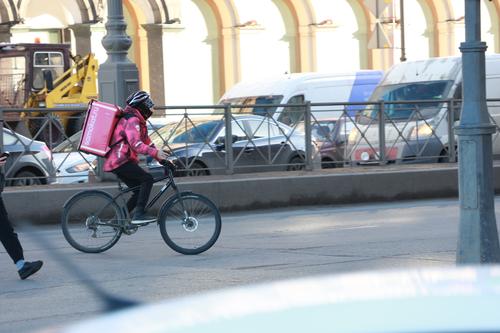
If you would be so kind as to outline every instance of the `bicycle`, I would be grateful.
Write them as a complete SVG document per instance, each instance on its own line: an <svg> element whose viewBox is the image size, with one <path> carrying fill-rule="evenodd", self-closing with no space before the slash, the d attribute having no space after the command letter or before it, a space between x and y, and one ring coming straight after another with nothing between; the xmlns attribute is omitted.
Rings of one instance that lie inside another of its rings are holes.
<svg viewBox="0 0 500 333"><path fill-rule="evenodd" d="M140 224L132 224L130 215L127 208L124 195L139 187L127 188L118 182L119 193L113 196L107 192L100 190L88 190L77 193L65 202L63 207L62 222L62 230L65 238L71 246L80 251L87 253L98 253L106 251L115 245L123 234L132 235L140 228L151 223L158 223L162 237L166 244L176 252L187 255L194 255L199 254L211 248L217 240L221 231L221 218L219 210L214 203L204 196L188 191L180 192L174 180L173 173L176 169L171 162L162 163L165 172L164 176L154 179L155 183L167 180L158 193L148 202L146 209L150 208L171 187L174 193L164 201L159 211L157 221Z"/></svg>

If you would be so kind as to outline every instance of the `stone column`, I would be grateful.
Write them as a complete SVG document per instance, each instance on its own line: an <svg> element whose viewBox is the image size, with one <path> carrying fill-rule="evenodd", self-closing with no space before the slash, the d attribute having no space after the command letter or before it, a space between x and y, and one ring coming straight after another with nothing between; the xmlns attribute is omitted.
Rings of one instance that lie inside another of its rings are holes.
<svg viewBox="0 0 500 333"><path fill-rule="evenodd" d="M308 72L317 70L316 53L316 32L317 28L309 25L298 26L298 34L297 38L298 44L298 67L301 72Z"/></svg>
<svg viewBox="0 0 500 333"><path fill-rule="evenodd" d="M239 30L233 27L225 27L221 29L221 36L222 40L220 53L222 58L219 63L220 73L220 91L223 93L233 86L235 84L241 80L241 69L239 47Z"/></svg>
<svg viewBox="0 0 500 333"><path fill-rule="evenodd" d="M69 27L73 32L75 38L76 54L81 55L82 57L91 52L91 33L90 24L82 23L84 24L78 24L70 25Z"/></svg>
<svg viewBox="0 0 500 333"><path fill-rule="evenodd" d="M147 49L149 73L150 91L152 98L156 105L165 105L165 88L164 65L163 38L163 30L166 25L160 24L146 24L141 26L146 30L147 36Z"/></svg>
<svg viewBox="0 0 500 333"><path fill-rule="evenodd" d="M9 25L0 25L0 43L10 43L11 39L11 26Z"/></svg>

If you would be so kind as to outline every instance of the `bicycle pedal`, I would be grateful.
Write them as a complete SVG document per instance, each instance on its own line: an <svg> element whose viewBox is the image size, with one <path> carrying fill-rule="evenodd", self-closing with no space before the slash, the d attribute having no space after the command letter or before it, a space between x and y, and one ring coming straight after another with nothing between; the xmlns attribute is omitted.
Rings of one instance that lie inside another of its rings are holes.
<svg viewBox="0 0 500 333"><path fill-rule="evenodd" d="M138 229L139 226L135 225L127 224L123 229L123 233L125 233L127 235L131 235L135 233Z"/></svg>

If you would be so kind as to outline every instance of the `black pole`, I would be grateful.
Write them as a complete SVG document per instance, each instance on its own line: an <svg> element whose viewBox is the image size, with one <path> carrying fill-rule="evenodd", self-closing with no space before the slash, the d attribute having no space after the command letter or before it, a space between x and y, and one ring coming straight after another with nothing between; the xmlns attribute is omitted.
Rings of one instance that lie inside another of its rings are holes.
<svg viewBox="0 0 500 333"><path fill-rule="evenodd" d="M407 59L405 53L405 33L404 14L404 9L403 0L400 0L400 20L401 40L401 56L400 58L401 62L405 62Z"/></svg>

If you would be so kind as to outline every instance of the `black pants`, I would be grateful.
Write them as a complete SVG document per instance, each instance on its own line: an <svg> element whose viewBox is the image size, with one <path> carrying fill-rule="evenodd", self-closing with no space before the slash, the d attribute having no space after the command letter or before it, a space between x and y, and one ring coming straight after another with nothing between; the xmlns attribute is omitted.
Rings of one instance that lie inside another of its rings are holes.
<svg viewBox="0 0 500 333"><path fill-rule="evenodd" d="M8 218L8 215L2 198L0 194L0 240L9 255L12 259L14 263L24 258L23 254L23 250L17 235L14 231L12 226Z"/></svg>
<svg viewBox="0 0 500 333"><path fill-rule="evenodd" d="M153 177L147 172L135 163L131 162L128 162L112 171L114 174L130 188L142 185L138 189L133 191L133 194L127 203L127 207L130 213L137 206L137 211L144 210L148 200L153 184Z"/></svg>

